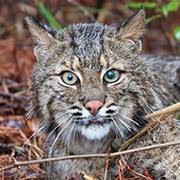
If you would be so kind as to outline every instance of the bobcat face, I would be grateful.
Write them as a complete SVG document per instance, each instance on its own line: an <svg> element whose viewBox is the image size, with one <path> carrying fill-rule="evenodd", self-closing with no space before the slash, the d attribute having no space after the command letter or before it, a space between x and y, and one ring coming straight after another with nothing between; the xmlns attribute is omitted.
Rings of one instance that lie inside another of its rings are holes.
<svg viewBox="0 0 180 180"><path fill-rule="evenodd" d="M34 39L35 44L34 53L38 61L34 69L32 78L33 82L32 85L33 95L32 99L34 106L34 110L37 116L41 121L41 125L50 135L55 133L56 137L53 144L57 142L62 138L67 145L74 142L75 138L90 140L99 140L111 134L113 134L120 139L124 139L129 135L135 132L147 122L143 118L144 113L151 111L156 108L157 102L157 97L153 99L156 95L151 86L151 74L146 66L139 58L139 54L141 50L141 43L140 38L144 31L144 12L142 10L117 31L115 28L99 24L79 24L71 26L58 32L39 24L30 18L26 19Z"/></svg>
<svg viewBox="0 0 180 180"><path fill-rule="evenodd" d="M66 65L66 69L62 64L62 71L58 72L57 75L53 75L52 77L56 83L52 84L52 78L49 83L51 85L48 89L55 90L56 97L49 107L49 110L52 114L57 124L62 123L62 116L66 113L70 120L65 121L63 125L67 124L67 121L71 121L71 126L74 126L74 130L81 133L84 136L89 139L98 139L102 138L109 133L111 129L113 129L118 132L119 135L124 136L124 132L128 131L129 132L136 129L137 122L132 119L133 105L127 100L131 101L130 98L123 93L124 86L128 83L128 72L126 72L112 64L105 64L105 58L101 56L95 67L91 68L93 64L87 68L85 63L80 65L79 59L76 56L73 61L75 63L71 66ZM57 98L58 92L63 92L63 97ZM124 106L125 103L129 108L125 107ZM131 123L135 125L131 127ZM64 105L60 104L63 101Z"/></svg>

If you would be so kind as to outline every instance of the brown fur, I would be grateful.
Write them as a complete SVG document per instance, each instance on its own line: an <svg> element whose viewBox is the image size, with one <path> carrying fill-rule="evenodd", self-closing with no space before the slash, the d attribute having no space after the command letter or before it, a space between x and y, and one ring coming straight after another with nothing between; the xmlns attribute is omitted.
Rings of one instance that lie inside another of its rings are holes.
<svg viewBox="0 0 180 180"><path fill-rule="evenodd" d="M177 74L178 72L180 58L176 57L172 58L172 62L165 62L164 68L169 66L170 63L175 63L174 67L170 66L170 71L165 73L162 69L159 76L155 69L160 69L162 62L156 68L151 61L147 60L152 58L140 55L142 44L141 39L144 32L145 25L144 20L145 15L143 9L131 18L118 30L112 27L102 25L97 23L93 24L77 24L57 32L41 24L31 18L26 18L35 43L34 53L37 58L37 64L35 65L32 77L32 101L33 107L32 111L39 119L39 125L48 135L45 145L47 152L47 156L61 156L71 154L103 153L117 151L121 144L147 124L144 115L164 107L179 100L179 91L178 83L172 84L169 78L171 71ZM125 156L128 162L135 165L136 169L140 171L142 167L149 169L157 180L163 177L170 179L174 179L179 177L179 161L180 153L177 146L165 149L150 151L136 155ZM71 160L51 163L46 166L49 179L82 179L81 170L88 174L97 176L101 179L103 179L104 166L105 160L101 159L94 159L92 160ZM140 140L131 146L136 147L148 145L155 143L165 142L179 138L179 126L176 120L172 120L168 123L162 124ZM104 105L95 116L89 115L84 105L89 101L96 99L102 101ZM70 71L74 73L78 80L75 85L69 85L63 82L62 78L64 71ZM110 69L118 70L119 75L117 83L109 83L105 82L104 77L106 73ZM114 179L114 173L110 169L108 179ZM97 124L95 126L90 122L95 119ZM159 62L161 58L157 58L156 62ZM167 167L164 158L167 162Z"/></svg>

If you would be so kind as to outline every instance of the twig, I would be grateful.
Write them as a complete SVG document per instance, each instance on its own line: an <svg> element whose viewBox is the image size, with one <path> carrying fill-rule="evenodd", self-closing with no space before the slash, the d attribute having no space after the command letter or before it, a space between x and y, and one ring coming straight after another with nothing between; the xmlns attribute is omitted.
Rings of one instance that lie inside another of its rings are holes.
<svg viewBox="0 0 180 180"><path fill-rule="evenodd" d="M14 164L12 164L6 167L0 169L0 172L7 170L8 170L15 167L27 165L41 163L56 161L68 160L79 159L96 158L104 158L108 156L108 154L106 153L104 154L92 154L76 155L68 156L58 157L42 159L37 160L14 162ZM134 153L143 151L150 150L158 148L163 148L176 145L180 145L180 141L173 141L175 142L170 142L166 143L158 144L153 145L144 147L136 148L124 151L119 152L111 153L109 155L110 158L120 156L126 154Z"/></svg>
<svg viewBox="0 0 180 180"><path fill-rule="evenodd" d="M124 159L120 161L122 162L121 163L130 171L137 176L146 180L152 180L152 178L150 177L148 177L134 170L128 165Z"/></svg>
<svg viewBox="0 0 180 180"><path fill-rule="evenodd" d="M14 144L8 143L10 144L0 143L0 148L14 149L17 151L20 150L22 151L22 148L17 145L19 144Z"/></svg>
<svg viewBox="0 0 180 180"><path fill-rule="evenodd" d="M18 96L10 93L0 92L0 96L2 96L6 98L12 98L18 100L27 100L27 97L23 96Z"/></svg>
<svg viewBox="0 0 180 180"><path fill-rule="evenodd" d="M167 118L162 118L152 121L146 126L138 133L131 138L124 142L121 146L119 151L121 151L125 150L139 138L141 137L145 134L151 129L152 129L162 121ZM176 113L176 112L180 111L180 103L175 103L177 104L172 105L160 110L154 112L145 116L146 119L150 119L155 118L159 116L161 116L165 117L172 114Z"/></svg>
<svg viewBox="0 0 180 180"><path fill-rule="evenodd" d="M170 114L173 114L179 111L180 111L180 102L179 102L175 104L162 109L154 112L145 116L146 119L154 118L158 116Z"/></svg>
<svg viewBox="0 0 180 180"><path fill-rule="evenodd" d="M119 180L123 180L124 170L123 165L121 161L122 160L119 160L118 173Z"/></svg>
<svg viewBox="0 0 180 180"><path fill-rule="evenodd" d="M109 158L110 153L108 153L106 162L105 167L104 180L107 180L108 178L108 172L109 164L110 156Z"/></svg>
<svg viewBox="0 0 180 180"><path fill-rule="evenodd" d="M146 125L142 130L132 137L123 143L120 147L119 151L123 151L125 150L139 138L143 136L145 134L151 129L152 129L157 126L160 122L159 118L158 120L153 121Z"/></svg>

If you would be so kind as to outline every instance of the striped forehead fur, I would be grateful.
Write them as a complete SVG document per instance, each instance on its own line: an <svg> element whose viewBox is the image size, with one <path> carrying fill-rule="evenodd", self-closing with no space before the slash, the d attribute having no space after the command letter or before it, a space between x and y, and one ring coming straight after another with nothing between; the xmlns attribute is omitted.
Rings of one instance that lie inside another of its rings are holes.
<svg viewBox="0 0 180 180"><path fill-rule="evenodd" d="M104 30L104 26L100 24L78 24L72 26L72 34L71 32L72 43L71 43L74 49L74 51L77 57L81 58L79 59L93 58L97 58L101 52L102 50L102 37Z"/></svg>

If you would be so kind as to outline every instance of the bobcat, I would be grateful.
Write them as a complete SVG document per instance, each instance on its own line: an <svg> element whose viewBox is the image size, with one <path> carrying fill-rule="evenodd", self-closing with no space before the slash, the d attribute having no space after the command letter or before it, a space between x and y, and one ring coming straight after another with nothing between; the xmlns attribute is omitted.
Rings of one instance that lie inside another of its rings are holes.
<svg viewBox="0 0 180 180"><path fill-rule="evenodd" d="M143 116L180 100L180 58L178 57L157 57L141 55L142 45L142 38L145 31L145 14L144 10L140 10L126 21L119 29L98 23L85 23L72 25L59 31L56 31L49 27L40 23L30 16L25 17L34 41L34 53L37 59L32 76L32 96L33 112L39 120L39 128L48 134L45 144L46 153L47 157L96 153L105 153L118 151L120 145L130 137L138 133L141 128L145 126L148 122ZM180 149L177 145L163 149L158 149L124 156L127 162L134 166L137 171L142 172L144 168L149 170L155 179L176 179L180 178ZM94 159L81 159L52 162L46 165L48 179L83 179L81 172L103 179L105 163L106 159L100 158ZM176 140L180 138L180 124L177 119L172 119L167 122L161 124L136 142L132 144L130 148L137 147ZM115 162L108 172L108 179L115 179L116 173L115 171L116 167Z"/></svg>

